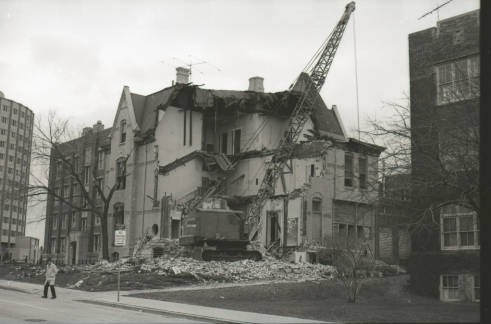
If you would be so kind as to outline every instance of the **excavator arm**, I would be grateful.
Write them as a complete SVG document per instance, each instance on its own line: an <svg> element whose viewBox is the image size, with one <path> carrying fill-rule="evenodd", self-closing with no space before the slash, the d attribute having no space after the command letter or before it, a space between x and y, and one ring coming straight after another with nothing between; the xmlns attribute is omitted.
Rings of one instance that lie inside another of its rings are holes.
<svg viewBox="0 0 491 324"><path fill-rule="evenodd" d="M253 226L249 234L249 239L254 240L260 228L261 224L260 212L266 200L273 196L276 183L284 169L284 165L292 156L294 145L298 140L301 134L306 121L309 119L321 89L324 84L328 73L336 52L338 48L351 14L355 9L355 2L350 2L346 7L342 16L325 43L311 61L313 64L300 74L295 83L290 90L300 89L301 95L288 120L287 129L280 141L278 148L275 151L270 160L265 162L265 175L262 181L257 194L248 211L247 218L247 222Z"/></svg>

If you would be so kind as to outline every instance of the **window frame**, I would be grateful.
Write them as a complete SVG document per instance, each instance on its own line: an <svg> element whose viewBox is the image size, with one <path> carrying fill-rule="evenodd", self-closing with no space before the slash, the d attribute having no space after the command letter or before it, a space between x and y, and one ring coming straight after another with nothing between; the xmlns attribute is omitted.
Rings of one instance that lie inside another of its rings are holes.
<svg viewBox="0 0 491 324"><path fill-rule="evenodd" d="M127 132L127 123L125 119L124 119L120 121L120 144L122 144L126 142Z"/></svg>
<svg viewBox="0 0 491 324"><path fill-rule="evenodd" d="M480 55L473 55L461 59L442 63L435 66L436 84L437 91L436 102L438 106L444 105L480 97L480 89L479 85L480 75L479 69L480 65ZM460 69L456 69L458 65L463 63L465 62L466 70L464 74ZM466 84L465 88L457 88L459 83ZM477 85L477 89L473 88Z"/></svg>
<svg viewBox="0 0 491 324"><path fill-rule="evenodd" d="M460 278L459 274L442 274L440 277L440 285L441 293L440 291L441 296L445 296L447 297L442 300L451 301L456 301L460 300L460 291L461 287L460 282ZM449 280L447 279L451 277L456 279L456 286L448 286ZM447 294L443 293L447 290ZM444 285L447 284L447 287Z"/></svg>
<svg viewBox="0 0 491 324"><path fill-rule="evenodd" d="M453 207L453 210L446 211L441 209L440 214L441 250L480 250L480 226L478 216L476 212L458 205L448 205L447 208ZM472 216L472 231L463 229L461 224L463 218L467 218ZM469 245L469 244L464 245L462 238L464 233L473 233L473 244ZM445 230L445 221L450 219L455 219L455 230L451 231ZM454 234L456 244L446 244L445 236L450 234Z"/></svg>

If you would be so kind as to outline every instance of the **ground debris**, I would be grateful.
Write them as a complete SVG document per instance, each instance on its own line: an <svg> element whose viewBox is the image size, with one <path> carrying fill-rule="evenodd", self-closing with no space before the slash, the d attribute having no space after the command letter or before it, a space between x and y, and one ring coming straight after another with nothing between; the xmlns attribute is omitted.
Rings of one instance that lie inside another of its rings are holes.
<svg viewBox="0 0 491 324"><path fill-rule="evenodd" d="M270 258L263 261L244 260L232 262L224 261L204 261L183 257L178 257L174 258L160 258L141 265L139 270L147 272L154 272L164 276L192 276L201 281L223 281L227 282L255 280L315 280L328 278L332 278L336 271L334 267L327 265L304 263L306 264L296 264Z"/></svg>

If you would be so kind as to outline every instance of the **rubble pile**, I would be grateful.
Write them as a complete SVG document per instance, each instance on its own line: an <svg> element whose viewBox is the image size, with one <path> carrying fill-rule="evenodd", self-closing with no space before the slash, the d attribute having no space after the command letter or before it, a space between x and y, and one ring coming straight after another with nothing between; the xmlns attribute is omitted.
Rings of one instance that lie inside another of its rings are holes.
<svg viewBox="0 0 491 324"><path fill-rule="evenodd" d="M232 262L222 261L202 261L190 258L179 257L179 258L162 259L157 259L152 263L148 263L140 265L140 271L149 272L156 272L160 275L172 276L187 275L191 275L201 281L230 281L267 280L316 280L329 278L333 279L336 271L334 267L326 265L305 263L299 264L290 263L272 258L268 258L263 261L244 260Z"/></svg>
<svg viewBox="0 0 491 324"><path fill-rule="evenodd" d="M388 276L395 275L406 274L406 270L396 264L388 264L381 260L376 260L375 263L375 271L377 271L381 273L380 277L381 276Z"/></svg>

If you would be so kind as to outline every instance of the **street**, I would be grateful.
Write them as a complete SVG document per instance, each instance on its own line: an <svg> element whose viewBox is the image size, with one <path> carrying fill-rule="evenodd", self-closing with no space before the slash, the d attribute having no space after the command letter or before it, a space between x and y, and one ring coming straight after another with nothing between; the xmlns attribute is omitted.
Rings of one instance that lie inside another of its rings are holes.
<svg viewBox="0 0 491 324"><path fill-rule="evenodd" d="M38 294L33 294L0 288L0 323L19 323L34 322L57 323L205 323L191 320L152 314L135 311L113 308L74 301L69 298L64 298L63 294L59 294L58 299L45 299L41 298L41 288Z"/></svg>

